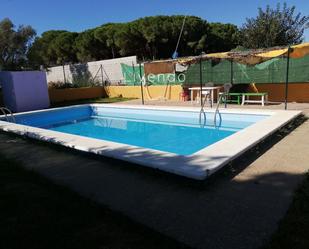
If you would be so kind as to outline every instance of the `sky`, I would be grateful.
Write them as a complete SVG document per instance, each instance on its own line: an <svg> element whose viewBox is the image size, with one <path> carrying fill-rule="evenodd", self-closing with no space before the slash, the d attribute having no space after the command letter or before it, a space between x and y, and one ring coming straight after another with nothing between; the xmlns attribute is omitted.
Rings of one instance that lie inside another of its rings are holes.
<svg viewBox="0 0 309 249"><path fill-rule="evenodd" d="M36 30L39 35L43 32L48 30L55 29L74 31L81 31L101 25L108 22L125 22L134 20L141 17L153 15L173 15L178 14L198 16L210 22L215 22L232 23L240 27L244 23L247 17L255 17L257 14L257 8L260 7L264 8L268 4L274 8L278 2L284 2L280 0L200 0L107 0L82 0L54 0L50 1L44 0L0 0L0 20L6 17L10 18L15 25L30 25ZM285 0L289 6L296 5L296 12L300 12L304 15L309 15L309 4L308 0ZM309 42L309 28L305 32L305 41Z"/></svg>

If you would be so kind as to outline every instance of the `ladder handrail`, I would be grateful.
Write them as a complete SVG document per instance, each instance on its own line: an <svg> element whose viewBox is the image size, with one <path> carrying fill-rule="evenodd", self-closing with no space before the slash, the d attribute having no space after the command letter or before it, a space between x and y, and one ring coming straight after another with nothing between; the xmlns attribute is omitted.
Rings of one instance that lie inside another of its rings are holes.
<svg viewBox="0 0 309 249"><path fill-rule="evenodd" d="M10 115L11 119L15 124L16 122L16 120L11 110L5 107L0 107L1 112L3 113L5 117L7 122L11 122L10 121L8 117L8 113L7 115L6 110Z"/></svg>
<svg viewBox="0 0 309 249"><path fill-rule="evenodd" d="M219 115L221 120L221 115L219 111L219 108L223 95L220 95L218 101L217 100L217 104L214 114L214 125L216 128L216 119L218 113Z"/></svg>
<svg viewBox="0 0 309 249"><path fill-rule="evenodd" d="M204 106L207 98L207 94L205 97L205 99L203 102L202 94L201 92L200 99L201 103L201 107L199 115L199 123L202 127L201 121L201 117L203 113L204 119L203 128L206 124L206 114L204 110Z"/></svg>
<svg viewBox="0 0 309 249"><path fill-rule="evenodd" d="M203 108L201 108L199 115L199 123L201 127L204 127L206 124L206 114ZM202 113L204 117L204 121L203 124L201 123Z"/></svg>
<svg viewBox="0 0 309 249"><path fill-rule="evenodd" d="M220 102L221 102L223 95L220 95L218 100L216 108L214 114L214 127L217 127L217 124L216 119L218 113L220 117L220 121L221 119L221 115L219 111ZM201 121L202 113L204 116L204 121L203 126L207 125L206 124L206 114L204 110L204 106L206 101L206 96L204 102L203 101L202 97L201 99L202 103L199 116L199 123L202 127Z"/></svg>

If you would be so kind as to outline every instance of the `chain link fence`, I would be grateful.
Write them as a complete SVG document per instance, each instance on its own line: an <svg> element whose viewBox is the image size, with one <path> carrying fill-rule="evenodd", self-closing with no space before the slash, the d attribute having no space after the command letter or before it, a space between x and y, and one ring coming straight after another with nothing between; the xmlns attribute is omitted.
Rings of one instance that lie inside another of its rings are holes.
<svg viewBox="0 0 309 249"><path fill-rule="evenodd" d="M47 77L47 81L50 87L58 88L77 87L99 86L118 85L125 85L125 79L123 75L122 68L121 64L128 65L136 64L136 55L131 57L127 57L109 60L101 61L90 62L82 64L72 64L53 67L46 69Z"/></svg>

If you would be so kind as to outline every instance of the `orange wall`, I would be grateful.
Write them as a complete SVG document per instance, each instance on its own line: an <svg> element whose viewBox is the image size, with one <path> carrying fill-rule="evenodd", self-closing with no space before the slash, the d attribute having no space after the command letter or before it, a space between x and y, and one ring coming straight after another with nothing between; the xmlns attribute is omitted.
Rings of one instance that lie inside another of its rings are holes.
<svg viewBox="0 0 309 249"><path fill-rule="evenodd" d="M309 83L290 83L288 86L288 101L291 102L309 102ZM258 89L259 92L267 92L269 97L270 102L271 101L276 101L280 102L284 101L285 97L285 84L279 83L270 84L266 83L268 84L257 84L255 85Z"/></svg>
<svg viewBox="0 0 309 249"><path fill-rule="evenodd" d="M56 89L51 88L49 89L49 93L50 101L53 103L60 102L74 100L87 99L105 97L107 96L103 87L84 87L82 88L76 88Z"/></svg>

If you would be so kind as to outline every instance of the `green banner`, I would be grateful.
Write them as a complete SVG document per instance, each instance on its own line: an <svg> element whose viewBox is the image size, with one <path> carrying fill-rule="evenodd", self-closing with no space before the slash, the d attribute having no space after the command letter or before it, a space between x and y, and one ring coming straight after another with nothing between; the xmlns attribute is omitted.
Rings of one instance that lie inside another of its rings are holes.
<svg viewBox="0 0 309 249"><path fill-rule="evenodd" d="M144 73L144 68L145 67L141 66L141 72L142 78L140 75L140 67L138 66L130 66L125 64L121 64L122 73L124 78L124 83L127 85L139 85L141 81L145 82L149 85L157 85L176 84L180 84L184 83L185 79L185 74L183 73L178 73L152 74L148 74L146 77Z"/></svg>
<svg viewBox="0 0 309 249"><path fill-rule="evenodd" d="M127 85L139 85L144 74L144 67L142 66L130 66L126 64L121 63L121 68L124 79L124 83Z"/></svg>

